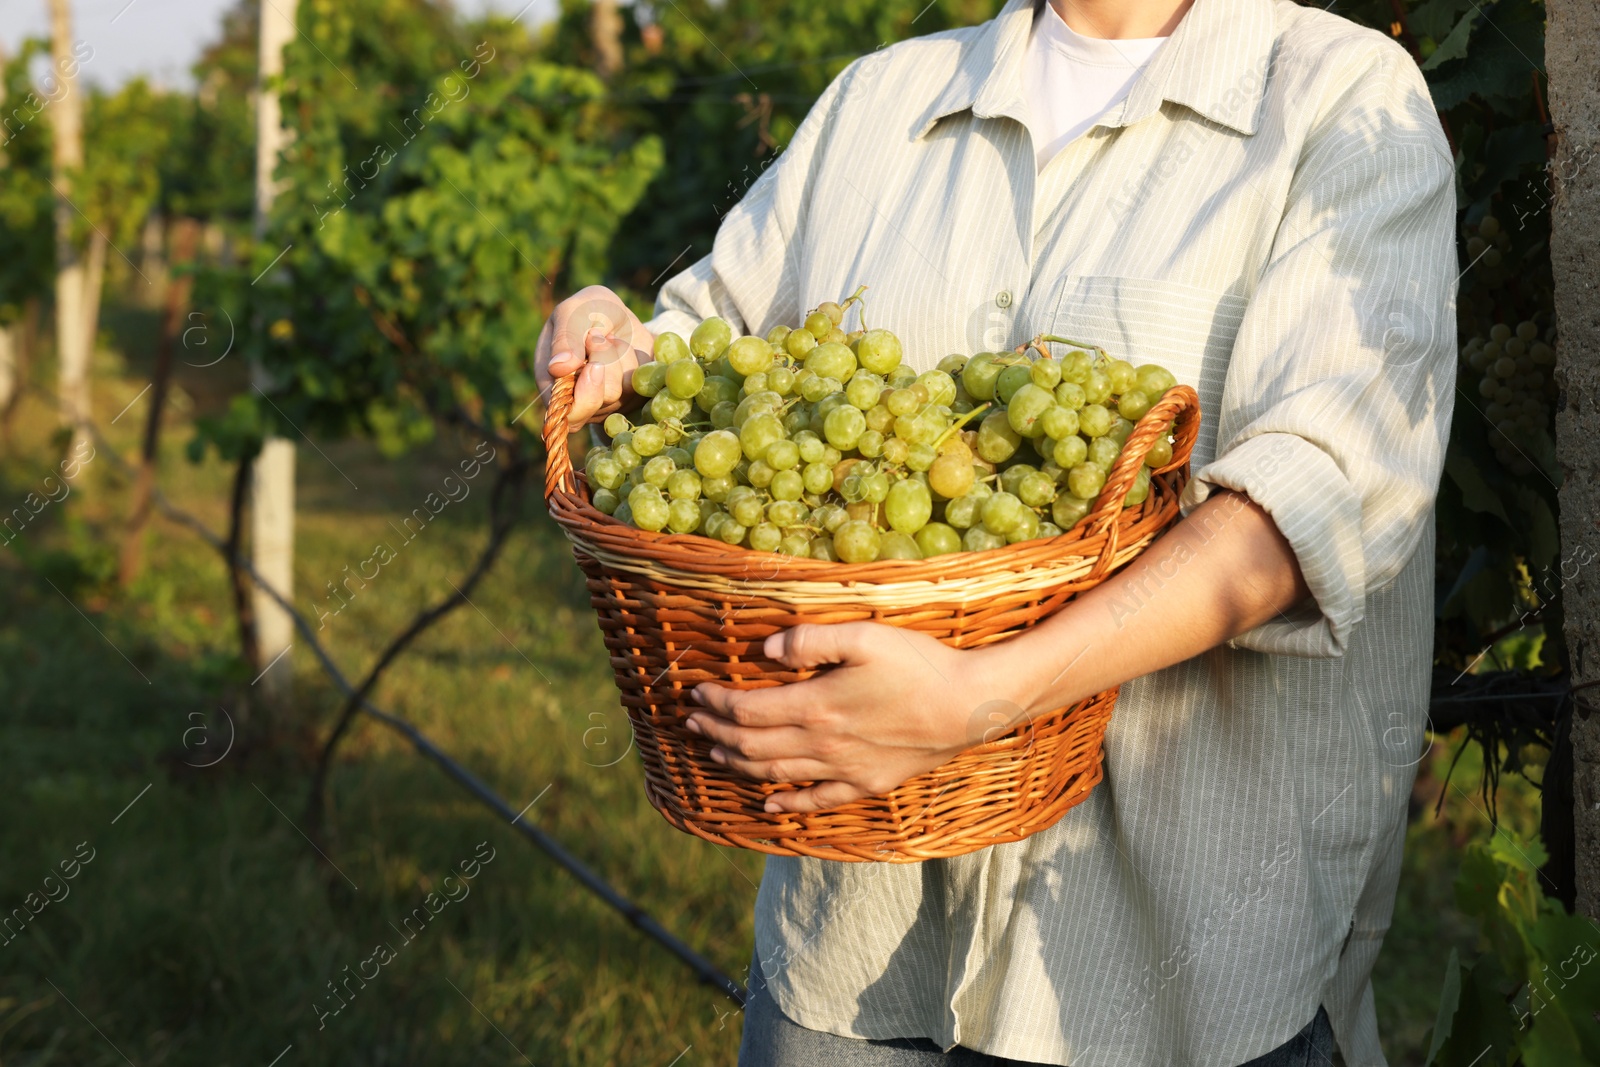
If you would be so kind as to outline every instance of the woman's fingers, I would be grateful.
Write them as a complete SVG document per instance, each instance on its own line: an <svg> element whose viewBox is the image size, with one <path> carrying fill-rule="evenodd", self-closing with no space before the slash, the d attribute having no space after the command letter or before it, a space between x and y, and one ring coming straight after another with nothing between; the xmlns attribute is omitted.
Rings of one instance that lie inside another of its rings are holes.
<svg viewBox="0 0 1600 1067"><path fill-rule="evenodd" d="M836 781L826 781L805 789L781 792L770 795L765 802L764 810L771 813L783 812L801 814L835 808L870 795L864 790L846 782Z"/></svg>

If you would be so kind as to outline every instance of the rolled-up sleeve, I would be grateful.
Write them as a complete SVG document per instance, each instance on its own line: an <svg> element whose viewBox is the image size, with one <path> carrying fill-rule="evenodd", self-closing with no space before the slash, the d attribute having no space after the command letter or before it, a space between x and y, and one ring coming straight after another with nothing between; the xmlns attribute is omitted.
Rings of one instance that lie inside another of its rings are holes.
<svg viewBox="0 0 1600 1067"><path fill-rule="evenodd" d="M1453 408L1456 280L1454 170L1424 82L1415 65L1396 48L1376 54L1371 72L1314 124L1292 183L1271 258L1251 298L1235 342L1219 413L1217 458L1200 470L1184 496L1189 509L1220 487L1244 493L1269 513L1294 552L1315 602L1235 638L1234 646L1283 655L1338 656L1365 612L1366 598L1397 577L1429 527Z"/></svg>
<svg viewBox="0 0 1600 1067"><path fill-rule="evenodd" d="M791 140L720 223L711 253L668 280L658 295L654 317L646 326L654 334L672 330L686 337L701 320L713 315L724 317L737 332L765 331L779 322L798 322L802 315L797 256L804 253L794 239L803 229L813 176L826 151L828 137L851 82L862 61L858 60L838 75L812 107Z"/></svg>

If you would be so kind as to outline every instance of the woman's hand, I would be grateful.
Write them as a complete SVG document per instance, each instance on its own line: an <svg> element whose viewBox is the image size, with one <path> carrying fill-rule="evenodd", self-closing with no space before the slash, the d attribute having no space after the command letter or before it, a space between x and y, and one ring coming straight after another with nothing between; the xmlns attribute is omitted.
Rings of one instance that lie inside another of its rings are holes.
<svg viewBox="0 0 1600 1067"><path fill-rule="evenodd" d="M766 800L766 811L805 813L888 792L910 778L941 765L960 752L995 737L1022 716L1022 709L984 680L982 652L953 650L925 634L874 623L806 624L770 636L765 643L765 655L797 671L838 664L813 679L770 688L740 691L703 683L692 694L707 709L690 715L687 728L715 742L712 758L749 777L772 782L814 781L814 787L774 794Z"/></svg>
<svg viewBox="0 0 1600 1067"><path fill-rule="evenodd" d="M621 408L632 395L631 376L638 365L652 359L653 337L617 295L603 286L588 286L557 305L541 333L536 347L535 372L541 394L547 399L555 378L578 374L568 426L574 431Z"/></svg>

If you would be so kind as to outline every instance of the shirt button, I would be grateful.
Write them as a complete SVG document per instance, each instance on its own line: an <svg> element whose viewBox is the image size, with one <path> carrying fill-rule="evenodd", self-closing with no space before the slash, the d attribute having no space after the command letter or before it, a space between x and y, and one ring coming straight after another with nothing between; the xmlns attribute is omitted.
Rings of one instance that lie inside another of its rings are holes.
<svg viewBox="0 0 1600 1067"><path fill-rule="evenodd" d="M1002 290L996 294L995 299L996 305L1001 308L1008 308L1012 303L1013 298L1010 290Z"/></svg>

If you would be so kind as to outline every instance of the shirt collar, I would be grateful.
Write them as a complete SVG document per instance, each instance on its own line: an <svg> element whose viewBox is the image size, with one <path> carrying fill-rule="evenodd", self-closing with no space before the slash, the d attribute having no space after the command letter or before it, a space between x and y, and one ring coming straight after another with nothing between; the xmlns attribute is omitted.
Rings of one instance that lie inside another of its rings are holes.
<svg viewBox="0 0 1600 1067"><path fill-rule="evenodd" d="M1246 135L1255 133L1276 34L1272 0L1197 0L1119 105L1100 120L1107 126L1126 126L1142 120L1168 101L1187 107L1210 120ZM1026 114L1023 106L1021 69L1037 4L1046 0L1009 0L1000 13L981 28L965 47L957 71L920 122L915 137L925 136L939 120L968 109L978 118L1006 116L1022 121Z"/></svg>

